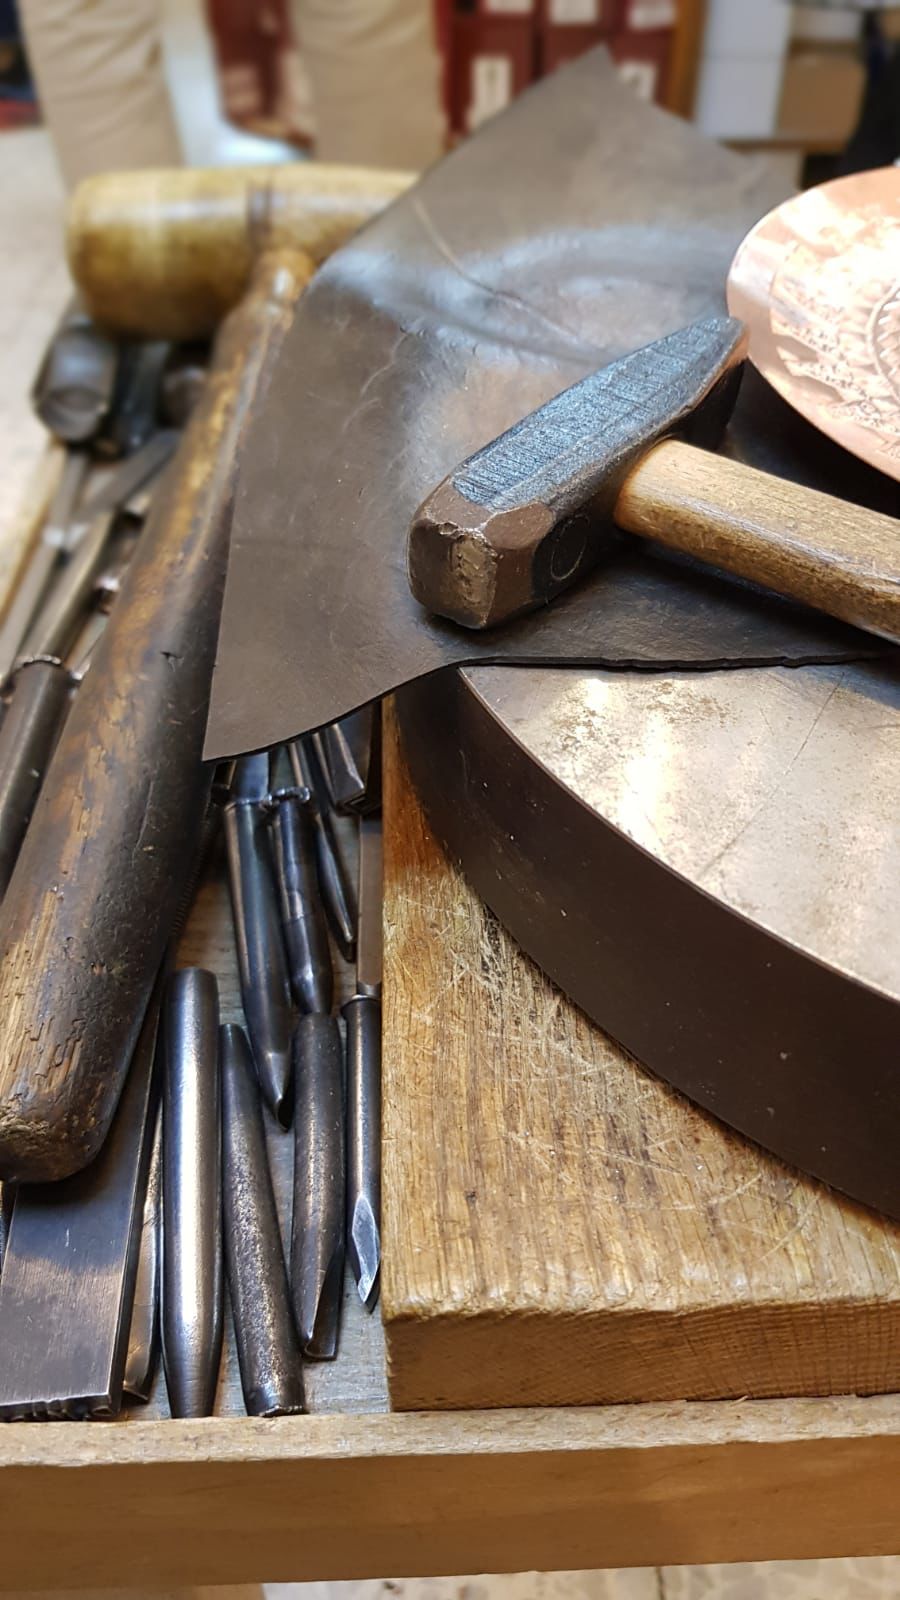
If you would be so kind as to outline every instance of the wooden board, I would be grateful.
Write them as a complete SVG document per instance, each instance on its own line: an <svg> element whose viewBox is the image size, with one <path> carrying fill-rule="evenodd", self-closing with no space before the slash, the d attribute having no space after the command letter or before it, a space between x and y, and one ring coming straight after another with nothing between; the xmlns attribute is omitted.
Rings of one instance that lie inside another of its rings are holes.
<svg viewBox="0 0 900 1600"><path fill-rule="evenodd" d="M5 1533L0 1589L128 1584L136 1586L578 1568L896 1553L900 1550L900 1399L608 1408L604 1410L330 1417L179 1423L9 1425L1 1434L0 1491Z"/></svg>
<svg viewBox="0 0 900 1600"><path fill-rule="evenodd" d="M383 1298L391 1399L395 1408L585 1404L694 1398L888 1392L900 1387L900 1229L779 1164L653 1079L569 1004L518 949L441 853L416 801L392 735L386 756L386 937L384 987L385 1224Z"/></svg>

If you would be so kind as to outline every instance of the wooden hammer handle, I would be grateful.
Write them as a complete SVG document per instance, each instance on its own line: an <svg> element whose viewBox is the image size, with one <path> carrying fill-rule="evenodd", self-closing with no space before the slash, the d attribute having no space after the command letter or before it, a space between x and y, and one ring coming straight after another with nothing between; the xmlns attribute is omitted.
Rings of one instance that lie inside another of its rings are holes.
<svg viewBox="0 0 900 1600"><path fill-rule="evenodd" d="M261 257L250 290L222 327L206 386L129 569L123 588L54 754L0 913L0 1177L32 1182L65 1177L87 1164L99 1150L115 1108L196 849L209 785L201 756L225 575L231 509L243 435L249 415L265 388L300 292L315 266L302 252Z"/></svg>
<svg viewBox="0 0 900 1600"><path fill-rule="evenodd" d="M287 247L304 250L317 264L406 189L415 176L407 173L306 162L230 169L156 170L103 175L84 180L70 200L67 221L67 250L70 270L89 314L99 323L121 334L172 339L206 338L245 292L255 259L262 251Z"/></svg>
<svg viewBox="0 0 900 1600"><path fill-rule="evenodd" d="M895 643L900 643L900 521L759 471L675 440L652 448L626 480L615 504L614 519L619 527L695 557L723 571L743 577Z"/></svg>

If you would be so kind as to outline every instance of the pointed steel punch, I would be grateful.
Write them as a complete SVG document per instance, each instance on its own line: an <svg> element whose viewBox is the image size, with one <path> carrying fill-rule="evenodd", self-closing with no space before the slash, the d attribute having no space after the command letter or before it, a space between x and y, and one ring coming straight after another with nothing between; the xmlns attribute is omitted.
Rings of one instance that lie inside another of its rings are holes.
<svg viewBox="0 0 900 1600"><path fill-rule="evenodd" d="M285 1124L290 1122L291 1043L292 1015L287 965L269 840L269 758L266 753L242 758L235 765L230 798L223 815L228 858L230 888L243 1006L252 1052L264 1098L277 1119Z"/></svg>
<svg viewBox="0 0 900 1600"><path fill-rule="evenodd" d="M300 1345L292 1311L283 1248L268 1158L259 1087L247 1038L240 1026L228 1025L220 1029L223 1107L223 1178L225 1257L244 1401L249 1415L268 1417L295 1414L305 1411Z"/></svg>
<svg viewBox="0 0 900 1600"><path fill-rule="evenodd" d="M223 1338L222 1213L221 1166L221 1106L218 1052L218 989L214 975L197 967L176 971L169 981L164 1008L163 1135L163 1207L162 1348L170 1407L173 1417L204 1417L213 1411Z"/></svg>
<svg viewBox="0 0 900 1600"><path fill-rule="evenodd" d="M315 1359L332 1359L337 1353L345 1258L345 1124L343 1048L337 1018L312 1013L300 1018L294 1038L294 1135L295 1143L294 1194L291 1251L291 1285L296 1320L304 1353Z"/></svg>
<svg viewBox="0 0 900 1600"><path fill-rule="evenodd" d="M313 801L311 815L315 832L315 845L317 868L322 899L331 930L345 960L354 961L355 953L357 906L353 885L344 862L336 834L329 793L324 773L312 742L306 738L288 743L287 747L295 784L310 791Z"/></svg>
<svg viewBox="0 0 900 1600"><path fill-rule="evenodd" d="M376 1302L381 1258L381 1020L382 944L382 836L380 816L361 818L360 826L359 913L356 994L344 1005L342 1013L347 1027L347 1247L361 1301L371 1309Z"/></svg>
<svg viewBox="0 0 900 1600"><path fill-rule="evenodd" d="M278 790L273 797L272 831L282 922L287 950L291 989L298 1007L305 1012L330 1013L333 997L333 972L327 925L320 896L316 862L314 801L306 788Z"/></svg>

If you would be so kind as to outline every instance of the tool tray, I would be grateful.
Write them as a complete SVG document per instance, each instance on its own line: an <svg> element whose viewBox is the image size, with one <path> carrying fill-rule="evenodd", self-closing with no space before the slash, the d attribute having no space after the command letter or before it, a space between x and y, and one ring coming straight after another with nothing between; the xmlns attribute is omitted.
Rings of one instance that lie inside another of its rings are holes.
<svg viewBox="0 0 900 1600"><path fill-rule="evenodd" d="M900 1549L900 1397L662 1403L591 1407L390 1413L382 1317L365 1313L348 1278L341 1348L337 1360L305 1368L310 1415L264 1422L245 1417L229 1319L215 1417L199 1421L170 1421L161 1377L148 1407L132 1409L117 1422L9 1424L0 1429L0 1493L4 1530L0 1583L5 1590L121 1585L156 1587L218 1583L749 1560L891 1553ZM219 972L224 1016L237 1012L238 998L227 893L216 873L201 891L182 954ZM409 822L387 807L386 837Z"/></svg>

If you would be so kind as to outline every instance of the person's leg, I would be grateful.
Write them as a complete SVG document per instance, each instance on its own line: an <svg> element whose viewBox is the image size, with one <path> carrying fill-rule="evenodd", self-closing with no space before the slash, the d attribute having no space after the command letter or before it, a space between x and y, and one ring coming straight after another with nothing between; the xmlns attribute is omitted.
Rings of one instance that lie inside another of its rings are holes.
<svg viewBox="0 0 900 1600"><path fill-rule="evenodd" d="M440 103L439 63L434 39L433 0L292 0L295 31L312 83L317 134L316 155L325 160L355 162L374 166L420 168L435 160L443 149L443 119Z"/></svg>
<svg viewBox="0 0 900 1600"><path fill-rule="evenodd" d="M180 165L182 157L163 67L159 0L20 0L20 10L31 67L65 181L70 185L95 172L139 167Z"/></svg>

